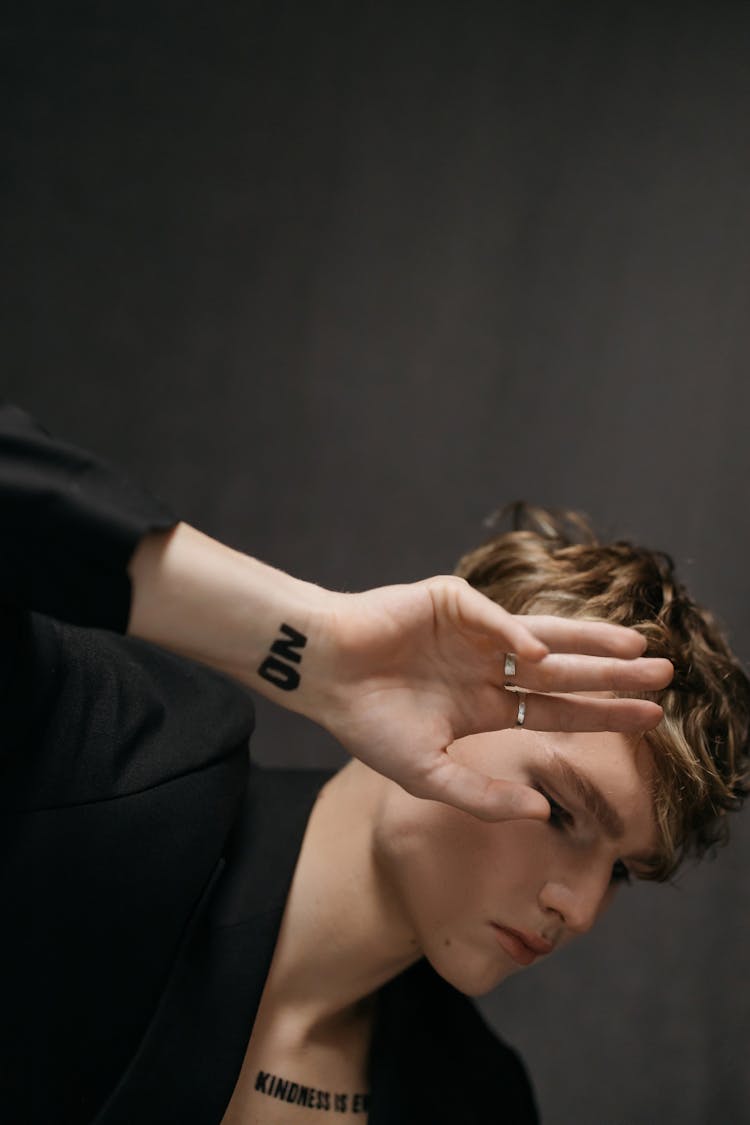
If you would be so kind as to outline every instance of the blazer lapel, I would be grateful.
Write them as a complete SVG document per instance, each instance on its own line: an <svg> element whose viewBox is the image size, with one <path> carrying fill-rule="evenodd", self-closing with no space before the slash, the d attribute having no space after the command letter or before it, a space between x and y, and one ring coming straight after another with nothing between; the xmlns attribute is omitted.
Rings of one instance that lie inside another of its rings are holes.
<svg viewBox="0 0 750 1125"><path fill-rule="evenodd" d="M252 768L243 808L234 826L221 863L198 904L175 957L171 973L138 1050L110 1098L95 1119L94 1125L163 1125L163 1121L179 1121L181 1125L218 1125L236 1083L272 958L289 888L309 815L319 790L334 771L287 771Z"/></svg>

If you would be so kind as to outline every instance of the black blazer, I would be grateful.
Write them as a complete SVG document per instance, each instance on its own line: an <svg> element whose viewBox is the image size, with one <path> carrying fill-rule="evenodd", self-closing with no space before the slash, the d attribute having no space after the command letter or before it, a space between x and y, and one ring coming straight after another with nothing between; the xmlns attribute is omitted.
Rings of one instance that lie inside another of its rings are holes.
<svg viewBox="0 0 750 1125"><path fill-rule="evenodd" d="M100 461L52 438L21 411L8 406L0 411L0 503L4 533L0 564L0 873L5 917L0 941L3 993L0 1039L0 1120L5 1125L218 1125L234 1087L263 988L309 812L328 773L251 769L246 746L253 724L253 704L244 689L215 672L123 635L131 600L126 565L143 533L174 524L173 514ZM382 989L372 1054L371 1125L430 1125L536 1121L533 1097L520 1061L487 1027L472 1005L422 962Z"/></svg>

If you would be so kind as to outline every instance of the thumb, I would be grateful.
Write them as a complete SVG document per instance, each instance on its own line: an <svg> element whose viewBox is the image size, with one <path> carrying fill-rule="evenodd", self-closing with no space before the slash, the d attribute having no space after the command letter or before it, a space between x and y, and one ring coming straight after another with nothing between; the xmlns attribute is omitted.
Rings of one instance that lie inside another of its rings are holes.
<svg viewBox="0 0 750 1125"><path fill-rule="evenodd" d="M490 777L457 762L445 754L440 763L425 776L418 792L411 789L415 796L442 802L486 821L497 821L523 819L548 820L550 811L549 803L537 790L523 784Z"/></svg>

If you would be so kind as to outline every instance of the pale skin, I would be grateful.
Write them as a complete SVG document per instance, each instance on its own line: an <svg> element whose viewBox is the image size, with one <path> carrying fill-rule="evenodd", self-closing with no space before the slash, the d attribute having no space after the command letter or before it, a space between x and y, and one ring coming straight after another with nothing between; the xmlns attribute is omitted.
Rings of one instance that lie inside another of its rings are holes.
<svg viewBox="0 0 750 1125"><path fill-rule="evenodd" d="M324 787L308 823L260 1011L224 1125L285 1125L309 1118L342 1120L342 1115L275 1103L253 1088L259 1068L320 1089L367 1090L367 1061L377 989L424 955L447 981L468 995L482 995L528 964L589 931L612 898L622 877L645 875L658 845L650 788L652 761L647 741L618 733L556 734L509 730L466 737L448 748L452 759L495 778L541 789L554 804L551 820L519 819L490 823L442 803L420 800L354 760ZM606 803L604 813L592 803L580 784L593 786ZM608 823L606 805L620 823ZM538 942L537 957L524 941Z"/></svg>
<svg viewBox="0 0 750 1125"><path fill-rule="evenodd" d="M458 579L447 576L355 594L333 593L290 577L180 524L170 532L146 535L129 564L133 590L129 632L215 667L329 730L357 758L325 787L309 820L266 987L225 1125L287 1125L308 1116L363 1122L363 1114L333 1114L275 1100L254 1090L258 1068L322 1090L365 1093L375 996L380 986L424 955L444 977L469 995L489 990L532 955L505 926L555 946L588 929L612 893L612 869L624 859L641 862L654 843L646 777L648 770L640 734L660 722L662 709L647 700L612 698L613 691L653 691L667 685L673 672L668 661L642 658L643 638L629 630L596 622L510 615ZM610 839L558 784L548 761L555 752L587 767L620 811L624 827L620 839ZM304 637L297 690L282 692L258 673L284 623ZM526 729L515 729L519 697L505 690L504 656L517 654L512 686L526 690ZM560 826L556 803L563 796L576 827Z"/></svg>
<svg viewBox="0 0 750 1125"><path fill-rule="evenodd" d="M634 631L598 622L510 615L456 577L446 576L354 594L334 593L294 578L237 552L183 523L171 530L145 536L128 566L133 588L129 632L211 665L288 708L300 712L329 730L352 755L399 784L411 795L445 802L488 821L522 817L547 819L550 805L535 789L447 754L447 746L467 735L512 727L517 719L518 699L504 688L504 653L518 654L514 685L527 690L526 729L643 732L659 723L662 709L651 701L577 694L654 691L667 685L673 672L668 660L643 658L644 640ZM284 621L306 637L299 689L284 693L257 674Z"/></svg>

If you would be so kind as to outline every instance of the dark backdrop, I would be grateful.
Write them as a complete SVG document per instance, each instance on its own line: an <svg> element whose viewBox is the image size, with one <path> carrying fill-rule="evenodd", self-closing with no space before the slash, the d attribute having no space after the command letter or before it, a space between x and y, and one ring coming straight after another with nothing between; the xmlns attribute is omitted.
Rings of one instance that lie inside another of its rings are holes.
<svg viewBox="0 0 750 1125"><path fill-rule="evenodd" d="M220 3L197 6L27 3L3 31L7 121L2 256L6 276L3 393L31 408L51 429L111 456L205 530L302 576L351 589L443 571L483 534L482 516L510 498L579 506L609 531L671 550L693 590L718 611L741 655L750 657L750 606L746 597L750 236L750 12L747 3L401 3ZM481 1006L529 1060L547 1125L722 1125L750 1121L750 823L743 817L729 851L672 887L627 889L596 933L533 972L515 978ZM340 761L340 752L315 729L262 705L256 756L288 764Z"/></svg>

